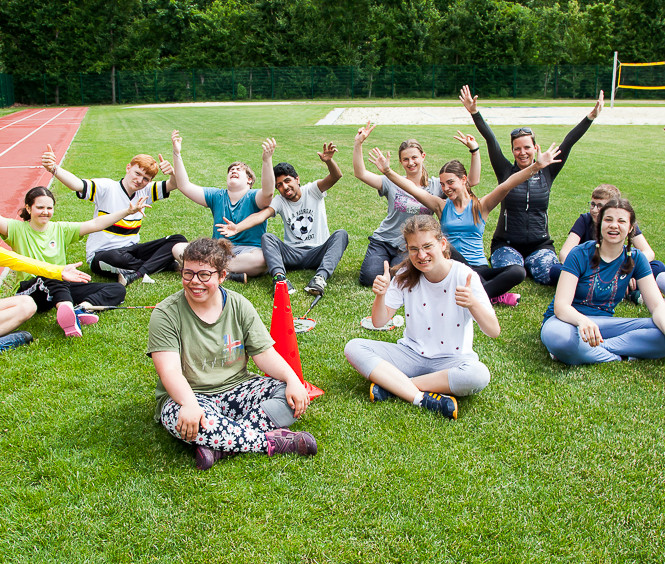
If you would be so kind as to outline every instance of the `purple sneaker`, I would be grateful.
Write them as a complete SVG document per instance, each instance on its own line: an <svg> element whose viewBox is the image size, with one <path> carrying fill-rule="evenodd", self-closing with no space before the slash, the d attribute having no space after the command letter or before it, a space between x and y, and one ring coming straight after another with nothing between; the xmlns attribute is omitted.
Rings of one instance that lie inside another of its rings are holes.
<svg viewBox="0 0 665 564"><path fill-rule="evenodd" d="M285 428L280 428L265 433L268 445L267 456L272 456L276 454L283 454L294 453L301 456L316 455L318 448L315 438L308 432L295 432Z"/></svg>
<svg viewBox="0 0 665 564"><path fill-rule="evenodd" d="M195 449L196 468L202 471L208 470L217 462L222 459L235 454L209 448L198 444Z"/></svg>

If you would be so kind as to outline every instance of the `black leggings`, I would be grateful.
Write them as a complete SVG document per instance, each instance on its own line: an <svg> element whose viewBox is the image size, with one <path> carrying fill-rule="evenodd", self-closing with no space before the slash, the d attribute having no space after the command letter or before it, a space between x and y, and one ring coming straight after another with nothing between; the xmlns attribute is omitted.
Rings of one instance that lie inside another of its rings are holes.
<svg viewBox="0 0 665 564"><path fill-rule="evenodd" d="M490 298L495 298L507 292L525 280L526 276L526 271L523 267L516 265L510 265L505 267L493 268L487 265L480 265L474 266L470 265L473 270L478 274L485 290L487 294Z"/></svg>
<svg viewBox="0 0 665 564"><path fill-rule="evenodd" d="M38 277L20 283L17 295L27 295L33 298L37 306L39 312L45 312L55 307L56 303L71 301L74 305L86 301L93 305L118 305L124 301L126 291L125 287L118 283L81 283L61 281Z"/></svg>

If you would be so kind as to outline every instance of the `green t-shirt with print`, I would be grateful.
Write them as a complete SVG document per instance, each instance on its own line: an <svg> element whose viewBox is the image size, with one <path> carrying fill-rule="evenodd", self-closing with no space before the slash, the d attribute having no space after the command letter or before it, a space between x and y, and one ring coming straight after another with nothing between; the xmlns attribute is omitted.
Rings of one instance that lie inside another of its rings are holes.
<svg viewBox="0 0 665 564"><path fill-rule="evenodd" d="M3 238L14 251L22 255L56 265L67 265L66 254L66 247L80 239L80 231L81 223L75 222L58 222L50 221L43 232L34 230L27 221L9 219L8 224L8 231L7 236ZM18 277L20 281L30 279L32 275L25 273L19 273Z"/></svg>
<svg viewBox="0 0 665 564"><path fill-rule="evenodd" d="M210 324L200 319L189 306L183 290L164 299L153 311L149 325L148 356L155 352L170 351L179 353L182 372L194 392L205 394L222 393L255 376L247 370L247 359L268 350L274 342L252 304L239 293L219 288L226 293L226 302L218 320ZM158 422L163 405L169 397L160 379L156 389L157 402L155 418Z"/></svg>

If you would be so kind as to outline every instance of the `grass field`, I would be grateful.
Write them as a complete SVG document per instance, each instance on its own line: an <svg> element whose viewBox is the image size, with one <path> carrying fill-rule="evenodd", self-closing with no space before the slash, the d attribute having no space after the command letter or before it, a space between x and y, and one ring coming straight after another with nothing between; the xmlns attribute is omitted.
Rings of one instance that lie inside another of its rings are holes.
<svg viewBox="0 0 665 564"><path fill-rule="evenodd" d="M326 106L148 109L91 107L63 166L81 176L121 176L131 155L141 152L170 155L170 131L177 127L184 137L183 156L193 182L220 187L229 162L241 158L260 172L260 142L269 135L278 139L275 161L292 161L304 182L326 174L316 154L325 140L337 142L344 178L330 191L327 206L330 229L343 227L350 233L350 245L322 300L312 313L319 325L298 339L305 378L327 391L311 405L298 427L315 434L320 454L310 459L248 455L222 462L203 474L195 469L191 449L177 442L153 422L155 371L145 353L149 310L109 311L79 339L65 340L52 312L34 318L24 326L38 338L33 345L0 355L0 562L364 562L658 562L665 551L665 399L662 362L643 361L573 368L551 361L539 338L540 321L554 291L527 281L518 288L523 297L520 307L497 310L503 333L494 341L476 331L475 349L491 370L493 381L479 396L460 400L460 419L454 423L400 402L369 403L367 383L344 361L343 346L355 336L396 341L402 333L368 334L358 324L371 307L373 292L358 285L357 276L369 235L385 215L385 201L353 177L351 158L355 127L314 127L314 123L340 102ZM592 127L576 147L554 186L550 208L551 232L559 248L577 215L586 210L591 190L602 181L617 184L634 204L641 227L660 259L665 258L662 171L665 137L661 127ZM452 157L469 163L468 151L452 139L455 127L377 127L367 145L396 151L399 141L415 136L426 148L430 174ZM150 210L142 232L144 240L179 231L189 238L212 234L211 213L176 193ZM153 304L181 287L177 274L156 274L157 285L130 285L126 304ZM272 302L268 276L241 285L228 284L248 297L269 326ZM90 219L93 207L58 185L55 220ZM289 274L298 292L291 297L295 314L304 312L312 298L302 291L312 271ZM539 142L561 141L569 126L537 126ZM483 145L484 171L480 195L496 185ZM620 304L617 315L644 316L647 308ZM72 246L69 259L84 260L84 241ZM510 127L497 127L498 138L507 144ZM496 222L496 210L488 222L486 244ZM268 229L280 233L282 222L271 222Z"/></svg>

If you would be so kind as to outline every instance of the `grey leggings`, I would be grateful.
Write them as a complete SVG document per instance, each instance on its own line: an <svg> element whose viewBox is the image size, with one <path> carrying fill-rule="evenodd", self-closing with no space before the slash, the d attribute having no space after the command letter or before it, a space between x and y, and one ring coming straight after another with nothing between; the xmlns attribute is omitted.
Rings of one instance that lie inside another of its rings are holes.
<svg viewBox="0 0 665 564"><path fill-rule="evenodd" d="M490 373L486 366L479 361L476 354L464 354L435 358L424 357L405 345L365 339L354 339L346 345L344 352L349 363L361 374L366 378L382 360L390 363L410 378L442 370L448 370L448 380L451 393L456 396L468 396L479 392L486 387L490 380Z"/></svg>

